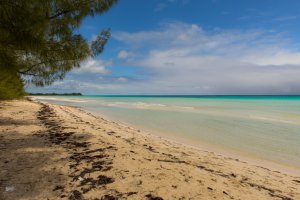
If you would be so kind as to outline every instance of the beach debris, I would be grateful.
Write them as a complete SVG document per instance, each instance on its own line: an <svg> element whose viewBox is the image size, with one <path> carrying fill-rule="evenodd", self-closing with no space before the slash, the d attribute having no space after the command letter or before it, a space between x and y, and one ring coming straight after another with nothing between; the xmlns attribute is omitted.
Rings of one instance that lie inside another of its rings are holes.
<svg viewBox="0 0 300 200"><path fill-rule="evenodd" d="M91 189L95 188L100 185L104 185L114 182L114 179L101 175L97 177L99 178L98 179L88 178L84 179L81 183L80 186L88 186L87 188L83 188L82 190L84 194L91 190Z"/></svg>
<svg viewBox="0 0 300 200"><path fill-rule="evenodd" d="M12 192L16 189L15 188L14 186L7 186L6 188L5 186L5 191L8 192Z"/></svg>
<svg viewBox="0 0 300 200"><path fill-rule="evenodd" d="M186 162L187 161L175 160L167 160L159 159L156 161L163 162L173 163L177 163L190 164Z"/></svg>
<svg viewBox="0 0 300 200"><path fill-rule="evenodd" d="M90 185L95 186L97 181L92 178L87 178L82 180L80 185L82 186L85 185Z"/></svg>
<svg viewBox="0 0 300 200"><path fill-rule="evenodd" d="M159 153L151 146L147 146L149 147L145 148L152 152L157 153Z"/></svg>
<svg viewBox="0 0 300 200"><path fill-rule="evenodd" d="M114 182L114 179L103 175L100 175L99 174L97 183L100 185L104 185L109 184Z"/></svg>
<svg viewBox="0 0 300 200"><path fill-rule="evenodd" d="M138 180L134 183L137 185L140 185L144 182L142 180Z"/></svg>
<svg viewBox="0 0 300 200"><path fill-rule="evenodd" d="M73 177L73 181L79 181L80 185L78 186L83 186L82 191L75 190L71 191L69 196L69 200L84 200L83 194L84 194L94 188L114 182L114 179L103 175L101 175L96 178L86 178L85 175L101 171L107 171L112 169L112 160L107 157L109 156L103 152L106 151L116 150L115 146L108 146L103 148L91 149L86 149L90 147L90 142L83 141L79 141L85 138L82 136L77 136L77 133L73 132L64 132L65 127L62 126L61 122L54 120L50 118L56 116L55 111L49 106L41 103L42 107L38 114L38 118L45 126L48 130L45 135L45 132L41 132L38 136L47 137L53 144L60 145L72 152L70 157L70 161L74 163L68 166L76 173L79 172L79 175L71 174L68 176ZM83 161L84 162L88 164L91 168L84 168L79 170L79 167ZM117 199L119 198L109 195L104 197L100 199ZM52 190L55 191L59 190L63 191L65 189L61 186L57 186Z"/></svg>
<svg viewBox="0 0 300 200"><path fill-rule="evenodd" d="M117 200L118 198L111 195L105 195L100 199L103 200Z"/></svg>
<svg viewBox="0 0 300 200"><path fill-rule="evenodd" d="M116 133L117 132L111 131L107 132L108 135L112 135Z"/></svg>
<svg viewBox="0 0 300 200"><path fill-rule="evenodd" d="M299 183L300 183L300 180L293 180L294 182Z"/></svg>
<svg viewBox="0 0 300 200"><path fill-rule="evenodd" d="M64 186L58 185L52 190L55 191L60 190L64 190Z"/></svg>
<svg viewBox="0 0 300 200"><path fill-rule="evenodd" d="M148 194L144 196L147 197L147 200L163 200L163 198L162 197L154 196L152 194Z"/></svg>
<svg viewBox="0 0 300 200"><path fill-rule="evenodd" d="M78 180L82 182L84 179L82 177L78 177Z"/></svg>
<svg viewBox="0 0 300 200"><path fill-rule="evenodd" d="M138 193L139 192L129 192L125 194L127 194L127 196L129 196L134 195Z"/></svg>
<svg viewBox="0 0 300 200"><path fill-rule="evenodd" d="M263 190L267 191L270 196L273 197L281 198L283 200L293 200L293 199L287 196L281 194L280 195L281 191L277 189L272 189L267 187L263 185L260 185L255 183L249 182L244 180L239 181L242 183L247 184L248 184L248 185L261 191L262 190ZM248 180L247 178L246 180Z"/></svg>
<svg viewBox="0 0 300 200"><path fill-rule="evenodd" d="M82 193L77 190L74 190L69 198L69 200L83 200L83 196Z"/></svg>
<svg viewBox="0 0 300 200"><path fill-rule="evenodd" d="M225 191L223 191L223 194L227 195L230 199L234 199L234 197L230 195Z"/></svg>

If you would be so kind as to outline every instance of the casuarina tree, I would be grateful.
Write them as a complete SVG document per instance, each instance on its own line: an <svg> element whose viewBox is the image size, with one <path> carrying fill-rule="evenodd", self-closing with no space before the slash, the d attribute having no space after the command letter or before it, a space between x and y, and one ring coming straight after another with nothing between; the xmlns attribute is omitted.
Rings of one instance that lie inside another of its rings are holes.
<svg viewBox="0 0 300 200"><path fill-rule="evenodd" d="M23 95L24 81L30 82L38 86L48 85L52 83L56 80L63 79L66 73L74 68L79 67L81 62L86 59L100 54L104 49L106 43L110 36L110 30L108 29L102 31L94 41L88 43L78 31L83 19L89 16L100 15L109 10L118 0L12 0L1 0L0 7L0 94L0 98L11 98ZM5 95L9 89L10 96Z"/></svg>

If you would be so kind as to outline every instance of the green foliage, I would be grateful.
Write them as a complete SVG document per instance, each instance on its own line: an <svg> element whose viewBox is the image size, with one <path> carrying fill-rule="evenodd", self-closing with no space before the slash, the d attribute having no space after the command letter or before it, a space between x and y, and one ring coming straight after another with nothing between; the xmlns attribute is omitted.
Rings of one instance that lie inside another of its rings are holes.
<svg viewBox="0 0 300 200"><path fill-rule="evenodd" d="M23 81L18 74L13 74L12 71L5 70L1 70L0 77L0 100L7 99L13 99L21 97L26 94L24 91L24 86Z"/></svg>
<svg viewBox="0 0 300 200"><path fill-rule="evenodd" d="M109 40L110 34L110 29L102 31L100 35L92 42L91 47L93 55L94 56L98 55L100 53L104 50L104 47L107 42L108 38Z"/></svg>
<svg viewBox="0 0 300 200"><path fill-rule="evenodd" d="M1 76L0 83L1 87L10 83L18 87L23 84L23 79L38 86L48 85L52 83L56 80L63 79L66 73L72 69L80 66L82 61L91 56L96 56L102 52L106 43L110 36L110 30L105 30L90 44L79 34L77 30L85 17L102 14L111 8L111 6L117 2L117 0L19 0L1 0L0 9L0 72ZM12 81L7 81L9 77Z"/></svg>

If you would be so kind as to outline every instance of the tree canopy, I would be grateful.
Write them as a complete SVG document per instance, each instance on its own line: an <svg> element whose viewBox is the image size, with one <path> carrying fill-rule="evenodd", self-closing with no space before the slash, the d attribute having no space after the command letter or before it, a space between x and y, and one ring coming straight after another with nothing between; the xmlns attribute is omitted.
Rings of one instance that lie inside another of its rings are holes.
<svg viewBox="0 0 300 200"><path fill-rule="evenodd" d="M110 29L103 30L95 40L89 43L78 33L78 29L85 17L90 16L100 15L109 10L118 0L14 0L1 0L0 9L0 93L4 93L2 88L15 88L18 92L23 90L25 80L38 86L48 85L59 79L63 79L66 73L72 69L80 66L81 62L89 57L98 55L102 52L106 43L110 36ZM17 96L23 93L19 92Z"/></svg>

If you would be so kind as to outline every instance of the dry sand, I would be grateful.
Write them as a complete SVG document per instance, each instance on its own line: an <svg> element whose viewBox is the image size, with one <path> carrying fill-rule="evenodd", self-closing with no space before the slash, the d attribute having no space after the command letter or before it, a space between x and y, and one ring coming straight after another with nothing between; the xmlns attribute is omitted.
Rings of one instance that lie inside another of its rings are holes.
<svg viewBox="0 0 300 200"><path fill-rule="evenodd" d="M218 155L211 152L203 151L151 136L129 127L98 117L74 107L38 103L25 100L0 102L0 199L7 200L78 199L150 199L154 200L169 199L300 199L300 177L293 176L261 167L256 166L231 158Z"/></svg>

